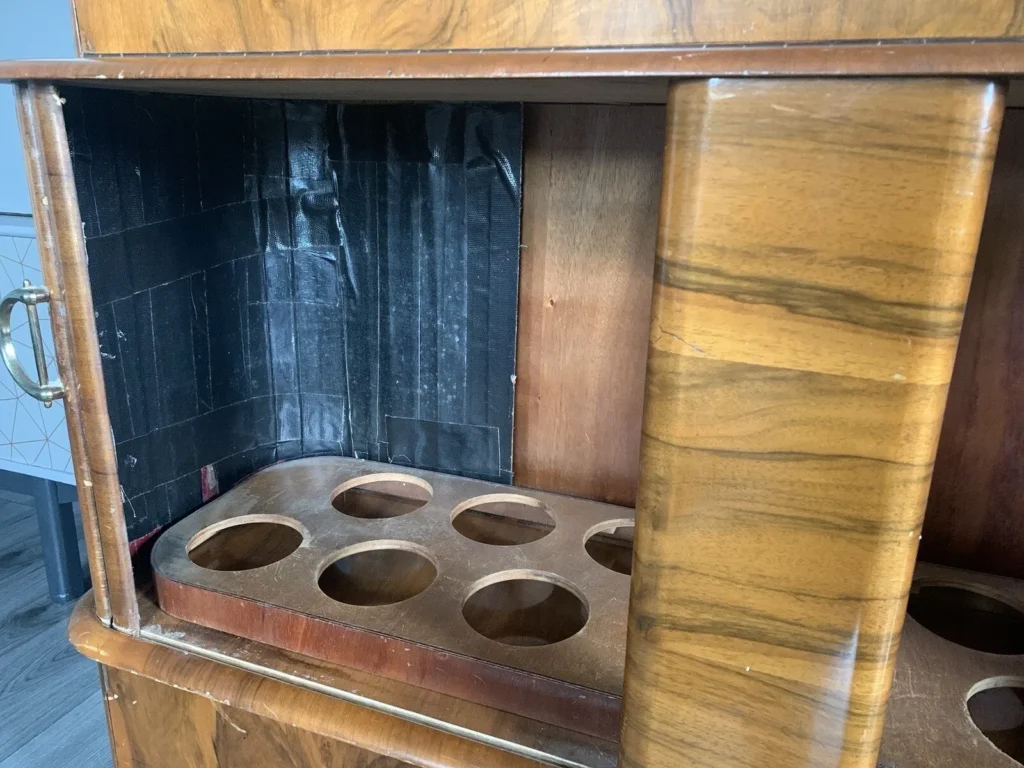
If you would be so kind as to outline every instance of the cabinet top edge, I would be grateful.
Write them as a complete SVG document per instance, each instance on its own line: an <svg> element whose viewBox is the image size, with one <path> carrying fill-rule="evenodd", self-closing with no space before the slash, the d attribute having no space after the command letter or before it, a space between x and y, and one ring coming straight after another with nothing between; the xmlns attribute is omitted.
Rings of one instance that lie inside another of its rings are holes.
<svg viewBox="0 0 1024 768"><path fill-rule="evenodd" d="M253 81L415 81L567 79L583 78L640 79L703 77L999 76L1024 75L1024 39L997 39L973 41L924 41L635 48L547 49L294 53L253 54L123 55L69 59L0 61L0 82L29 81L93 81L98 85L133 84L149 88L155 82L220 81L226 89Z"/></svg>

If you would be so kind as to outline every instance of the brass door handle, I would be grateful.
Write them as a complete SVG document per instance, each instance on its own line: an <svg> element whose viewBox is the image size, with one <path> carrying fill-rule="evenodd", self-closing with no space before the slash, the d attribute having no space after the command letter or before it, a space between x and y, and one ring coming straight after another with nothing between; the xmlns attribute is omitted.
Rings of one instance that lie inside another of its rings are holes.
<svg viewBox="0 0 1024 768"><path fill-rule="evenodd" d="M58 380L50 383L46 362L37 309L37 304L50 301L48 288L41 286L34 286L26 279L23 287L15 289L6 295L0 303L0 356L15 382L28 394L43 403L45 407L50 407L53 401L63 397L65 393L63 384ZM25 304L28 317L28 323L36 366L38 381L32 379L25 370L18 359L11 331L11 315L14 305L20 302Z"/></svg>

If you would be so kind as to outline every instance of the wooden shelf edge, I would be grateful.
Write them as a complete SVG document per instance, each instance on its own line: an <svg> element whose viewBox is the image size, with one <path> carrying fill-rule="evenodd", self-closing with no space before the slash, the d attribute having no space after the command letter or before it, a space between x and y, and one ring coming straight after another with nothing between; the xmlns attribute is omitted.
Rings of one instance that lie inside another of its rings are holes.
<svg viewBox="0 0 1024 768"><path fill-rule="evenodd" d="M140 591L138 596L143 622L141 638L105 626L95 615L89 592L77 603L67 626L71 644L88 659L253 713L295 726L357 747L427 768L439 764L530 767L544 765L614 767L617 745L382 678L320 662L175 619L159 610L148 593Z"/></svg>
<svg viewBox="0 0 1024 768"><path fill-rule="evenodd" d="M306 54L261 54L114 56L59 60L0 61L0 81L38 80L51 81L107 80L136 82L207 80L232 81L267 80L372 80L376 81L498 79L744 77L771 76L986 75L990 76L1024 74L1024 41L1015 39L976 41L923 41L781 45L525 50L349 52Z"/></svg>

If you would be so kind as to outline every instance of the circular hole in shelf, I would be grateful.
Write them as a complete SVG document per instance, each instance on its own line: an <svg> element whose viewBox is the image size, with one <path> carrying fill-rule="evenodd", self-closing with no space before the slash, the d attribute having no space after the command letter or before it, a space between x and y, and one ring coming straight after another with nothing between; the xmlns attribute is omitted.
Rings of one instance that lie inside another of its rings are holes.
<svg viewBox="0 0 1024 768"><path fill-rule="evenodd" d="M631 574L634 535L635 528L633 521L623 519L602 523L589 531L585 540L585 548L589 556L596 562L608 569L627 575Z"/></svg>
<svg viewBox="0 0 1024 768"><path fill-rule="evenodd" d="M242 571L266 566L283 559L296 550L303 541L303 534L286 518L250 516L212 525L202 530L191 539L187 546L187 553L190 560L200 567L221 571Z"/></svg>
<svg viewBox="0 0 1024 768"><path fill-rule="evenodd" d="M945 639L970 649L997 654L1024 654L1024 613L999 599L959 586L923 583L913 585L908 602L908 614L925 628Z"/></svg>
<svg viewBox="0 0 1024 768"><path fill-rule="evenodd" d="M417 595L429 587L437 575L436 566L426 550L408 542L398 541L374 541L344 549L320 574L317 585L327 596L339 602L361 606L377 606L398 603Z"/></svg>
<svg viewBox="0 0 1024 768"><path fill-rule="evenodd" d="M337 487L331 495L331 504L338 511L353 517L365 519L382 519L396 517L407 514L425 505L432 498L432 488L427 482L410 475L395 473L379 473L356 478Z"/></svg>
<svg viewBox="0 0 1024 768"><path fill-rule="evenodd" d="M1001 751L1019 763L1024 763L1024 688L1011 686L1000 686L984 687L968 698L967 707L971 718L977 728Z"/></svg>
<svg viewBox="0 0 1024 768"><path fill-rule="evenodd" d="M589 612L585 601L578 591L567 582L552 574L518 571L494 575L486 579L469 595L463 606L463 616L471 627L485 637L507 645L518 646L539 646L557 643L574 635L586 625Z"/></svg>
<svg viewBox="0 0 1024 768"><path fill-rule="evenodd" d="M503 546L521 545L541 539L554 530L555 524L542 502L532 498L516 494L497 493L474 498L460 504L452 513L452 525L457 532L471 540L490 545Z"/></svg>

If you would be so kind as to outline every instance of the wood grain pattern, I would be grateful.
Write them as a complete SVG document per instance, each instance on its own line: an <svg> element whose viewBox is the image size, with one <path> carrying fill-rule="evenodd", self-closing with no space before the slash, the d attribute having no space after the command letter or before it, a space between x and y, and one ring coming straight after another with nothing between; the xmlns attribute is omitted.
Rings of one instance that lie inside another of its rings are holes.
<svg viewBox="0 0 1024 768"><path fill-rule="evenodd" d="M67 421L93 582L98 585L96 608L99 615L125 631L138 631L138 615L131 562L95 327L84 240L60 98L53 86L18 85L19 114L32 182L33 209L40 237L40 254L47 286L51 291L51 310L59 371L67 390Z"/></svg>
<svg viewBox="0 0 1024 768"><path fill-rule="evenodd" d="M658 107L535 106L526 111L524 138L524 186L516 386L514 480L519 485L632 506L635 502L646 353L665 115Z"/></svg>
<svg viewBox="0 0 1024 768"><path fill-rule="evenodd" d="M74 333L69 320L65 292L61 248L64 241L54 207L49 204L55 195L50 182L49 158L54 148L46 144L54 138L44 132L45 114L51 108L44 105L40 114L39 89L32 85L16 87L16 102L26 164L29 176L34 218L44 283L50 292L50 314L59 376L65 387L65 408L70 450L74 462L77 488L97 615L109 622L112 611L106 572L104 568L104 548L85 440L85 428L81 416L81 393L74 361ZM76 194L72 183L65 189L58 188L58 193ZM53 89L42 88L51 95L51 102L55 96Z"/></svg>
<svg viewBox="0 0 1024 768"><path fill-rule="evenodd" d="M966 42L940 41L869 44L811 44L796 46L731 46L564 50L511 50L462 52L398 51L361 53L180 56L122 56L58 60L0 61L0 81L89 81L96 86L139 88L142 80L147 90L177 90L285 98L425 98L488 98L487 87L502 88L501 98L530 101L612 103L652 101L652 91L639 85L653 78L866 75L1018 75L1024 73L1024 42L1010 40ZM638 95L624 99L623 87L638 88ZM666 82L659 83L657 101L665 101ZM584 78L591 83L574 82L565 78Z"/></svg>
<svg viewBox="0 0 1024 768"><path fill-rule="evenodd" d="M400 768L409 764L386 757L216 701L110 667L101 667L112 743L117 768L258 768Z"/></svg>
<svg viewBox="0 0 1024 768"><path fill-rule="evenodd" d="M612 768L615 754L593 739L400 683L327 664L175 620L145 598L140 601L145 620L142 639L100 625L84 600L78 604L69 625L70 640L80 652L104 665L214 703L217 708L229 707L365 751L425 768L447 765L471 765L483 768L530 768L555 762ZM173 751L199 757L209 754L209 746L184 738L176 740ZM163 735L138 728L137 741L167 739L168 728L160 726ZM188 707L208 706L189 702ZM123 754L126 747L115 746Z"/></svg>
<svg viewBox="0 0 1024 768"><path fill-rule="evenodd" d="M383 0L292 0L287 3L269 3L257 0L75 0L79 51L92 54L183 53L354 50L414 50L542 48L731 43L748 43L921 38L987 38L1020 35L1024 30L1024 21L1017 0L904 0L868 0L846 5L817 0L813 2L734 0L688 0L671 4L617 0L525 0L515 3L436 0L396 3Z"/></svg>
<svg viewBox="0 0 1024 768"><path fill-rule="evenodd" d="M678 84L670 95L666 160L651 328L630 616L620 766L873 766L956 343L976 248L1002 108L1000 88L976 81L711 81Z"/></svg>
<svg viewBox="0 0 1024 768"><path fill-rule="evenodd" d="M968 302L938 452L921 547L922 556L934 562L1024 578L1024 466L1021 461L1024 439L1024 216L1024 111L1008 110L1004 121L972 287Z"/></svg>
<svg viewBox="0 0 1024 768"><path fill-rule="evenodd" d="M157 575L160 606L173 615L192 617L196 622L244 637L258 637L281 648L433 690L471 702L601 738L617 731L620 721L621 697L455 654L438 653L436 649L342 625L319 618L170 581Z"/></svg>
<svg viewBox="0 0 1024 768"><path fill-rule="evenodd" d="M152 643L173 643L174 647L213 659L227 659L265 677L273 678L343 700L358 700L363 706L381 708L401 719L433 724L436 729L447 732L457 728L463 737L494 743L503 743L549 756L551 762L574 762L597 768L614 768L618 743L549 725L429 690L421 686L403 683L349 667L336 665L177 619L158 608L151 594L140 592L139 597L144 639ZM100 649L93 644L79 648L95 658ZM618 733L608 733L613 739Z"/></svg>

